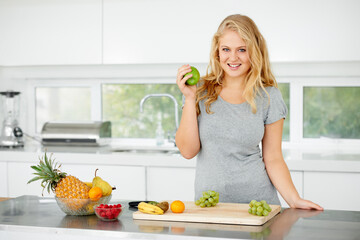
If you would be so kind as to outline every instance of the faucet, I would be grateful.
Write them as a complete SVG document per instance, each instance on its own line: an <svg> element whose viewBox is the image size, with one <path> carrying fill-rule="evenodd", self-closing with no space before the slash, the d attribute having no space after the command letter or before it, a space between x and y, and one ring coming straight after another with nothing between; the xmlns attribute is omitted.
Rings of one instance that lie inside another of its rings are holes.
<svg viewBox="0 0 360 240"><path fill-rule="evenodd" d="M179 126L178 115L178 105L177 101L174 96L173 96L169 94L164 94L160 93L162 94L149 94L143 97L140 102L140 112L143 113L143 106L146 100L152 97L168 97L173 100L174 104L175 116L175 128L176 126L175 132L175 134ZM170 133L168 133L168 139L169 141L174 143L175 145L175 141L174 139L170 139Z"/></svg>

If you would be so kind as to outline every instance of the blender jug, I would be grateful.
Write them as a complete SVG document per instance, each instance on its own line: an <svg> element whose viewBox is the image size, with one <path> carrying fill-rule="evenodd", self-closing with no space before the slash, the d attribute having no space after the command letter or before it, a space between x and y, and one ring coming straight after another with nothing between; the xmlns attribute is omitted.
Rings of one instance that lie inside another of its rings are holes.
<svg viewBox="0 0 360 240"><path fill-rule="evenodd" d="M1 104L3 109L3 113L4 119L2 124L0 140L0 147L20 147L24 146L23 138L23 131L19 128L18 123L19 112L20 100L20 92L10 91L6 91L4 92L0 92Z"/></svg>

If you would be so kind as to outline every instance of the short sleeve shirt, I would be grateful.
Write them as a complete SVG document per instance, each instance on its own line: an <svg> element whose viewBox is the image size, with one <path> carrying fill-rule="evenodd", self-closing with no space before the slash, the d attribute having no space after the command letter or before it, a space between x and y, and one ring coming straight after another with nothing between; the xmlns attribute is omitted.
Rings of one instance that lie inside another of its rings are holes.
<svg viewBox="0 0 360 240"><path fill-rule="evenodd" d="M280 204L276 191L267 174L259 145L264 135L264 129L266 124L270 124L286 117L287 113L287 108L280 92L276 87L267 87L266 90L269 96L261 89L255 100L257 108L257 113L252 113L251 105L246 102L239 104L232 104L224 100L219 96L217 100L210 105L211 114L206 113L204 101L199 102L201 114L198 116L199 132L201 144L201 149L197 156L197 160L195 184L195 199L201 197L203 191L212 190L220 192L220 202L249 203L252 199L261 200L265 200L271 204Z"/></svg>

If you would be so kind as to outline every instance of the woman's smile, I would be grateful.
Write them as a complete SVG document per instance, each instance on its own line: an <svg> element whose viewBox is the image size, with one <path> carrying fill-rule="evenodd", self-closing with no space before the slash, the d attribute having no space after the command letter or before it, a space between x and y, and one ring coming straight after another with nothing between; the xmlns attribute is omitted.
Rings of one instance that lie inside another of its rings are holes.
<svg viewBox="0 0 360 240"><path fill-rule="evenodd" d="M231 70L236 70L240 68L241 64L233 64L229 63L227 64Z"/></svg>

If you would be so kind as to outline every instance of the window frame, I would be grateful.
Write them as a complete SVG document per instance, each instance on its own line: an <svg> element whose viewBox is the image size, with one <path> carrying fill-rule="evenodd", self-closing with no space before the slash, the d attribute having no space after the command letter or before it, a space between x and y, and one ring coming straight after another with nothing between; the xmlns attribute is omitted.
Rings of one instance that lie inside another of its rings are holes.
<svg viewBox="0 0 360 240"><path fill-rule="evenodd" d="M91 121L101 121L101 93L98 92L98 84L99 80L91 80L84 82L79 81L79 79L60 79L42 80L34 79L29 81L28 86L28 97L29 109L28 116L29 114L30 125L28 123L29 133L35 136L40 136L40 132L37 132L36 126L37 122L36 115L36 88L42 87L51 88L56 88L67 87L69 88L74 87L90 88L91 96Z"/></svg>
<svg viewBox="0 0 360 240"><path fill-rule="evenodd" d="M27 88L28 96L27 96L29 112L28 113L30 123L28 125L28 131L31 135L35 136L40 137L40 132L36 132L36 88L41 87L55 88L64 87L87 87L91 89L91 121L102 121L102 85L105 84L166 84L170 84L174 83L173 79L167 77L163 77L135 78L127 77L129 78L103 79L85 79L73 78L51 79L28 79Z"/></svg>
<svg viewBox="0 0 360 240"><path fill-rule="evenodd" d="M352 148L360 145L360 139L351 139L329 138L304 138L303 133L303 102L304 87L360 87L360 78L353 76L323 76L319 77L277 77L279 83L279 79L286 78L289 80L290 92L290 113L291 117L290 122L290 133L289 142L283 142L283 146L288 147L294 147L299 146L312 148L317 147L323 148L324 147L331 147L336 149L343 148Z"/></svg>
<svg viewBox="0 0 360 240"><path fill-rule="evenodd" d="M303 91L304 87L360 87L360 76L330 76L317 76L313 77L305 76L293 76L281 75L276 77L278 83L289 83L289 95L290 109L289 113L291 117L290 124L289 141L283 141L282 145L286 148L295 148L299 147L314 148L327 148L329 147L337 149L352 149L360 144L360 139L315 138L303 138ZM28 126L31 134L39 136L40 133L35 132L36 128L36 116L35 112L36 108L35 93L37 87L91 87L91 121L102 121L102 84L109 84L170 84L174 83L174 78L162 76L158 77L152 76L148 77L135 77L99 78L95 79L87 78L86 79L80 78L43 79L28 79L28 96L29 110L28 114L30 123ZM114 142L121 142L126 139L114 138ZM148 139L137 139L140 144L149 140ZM136 138L131 140L137 142Z"/></svg>

